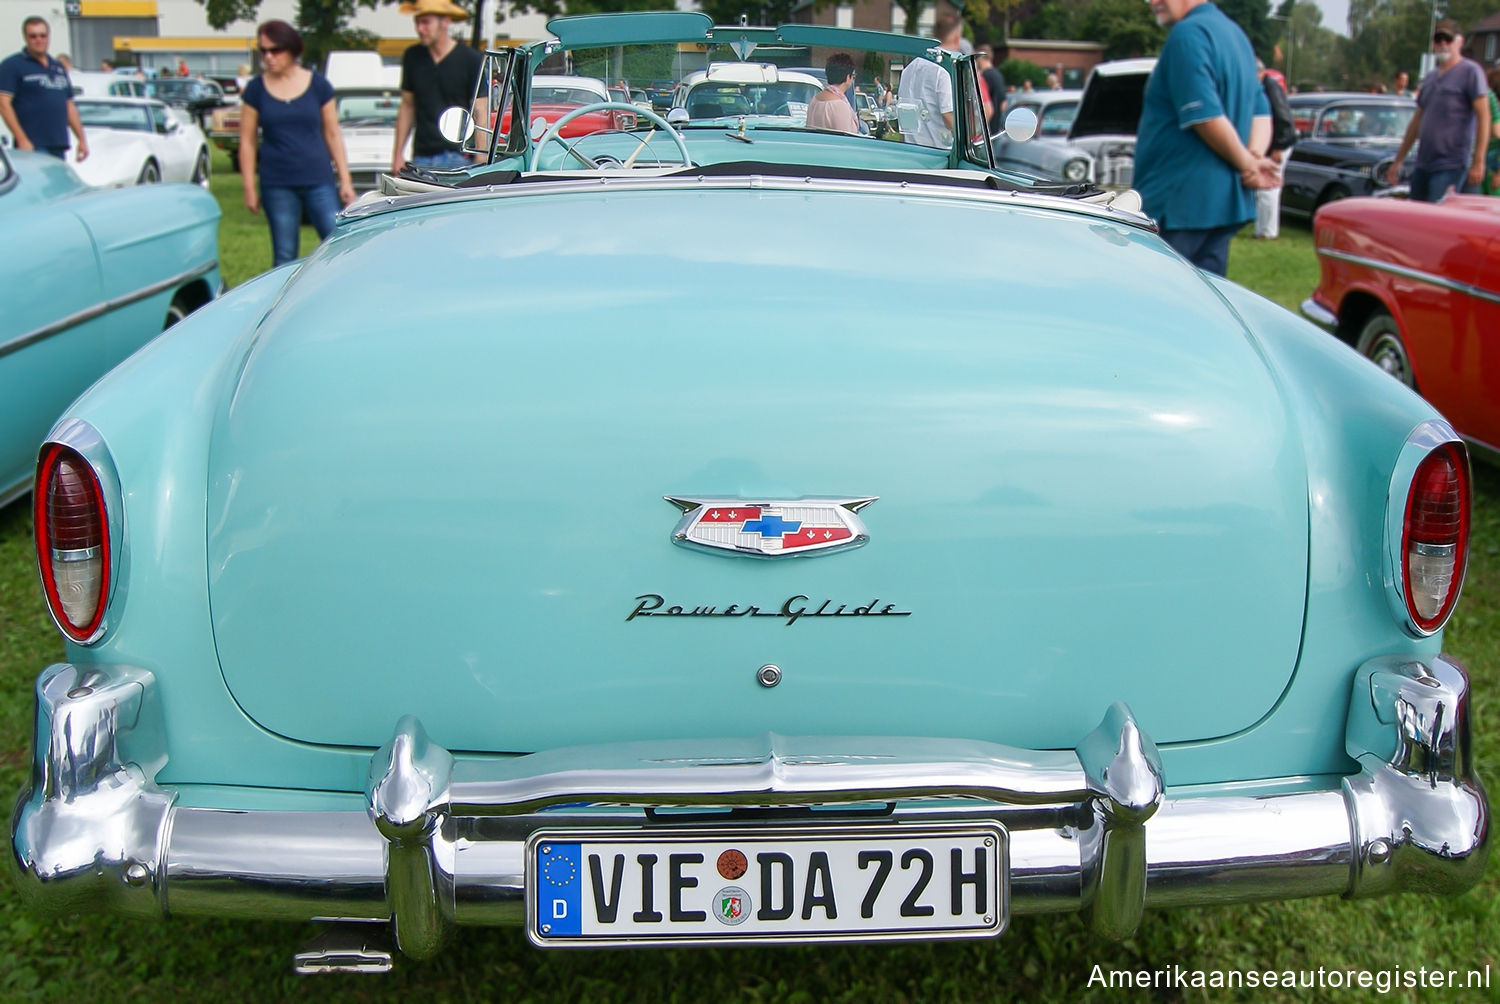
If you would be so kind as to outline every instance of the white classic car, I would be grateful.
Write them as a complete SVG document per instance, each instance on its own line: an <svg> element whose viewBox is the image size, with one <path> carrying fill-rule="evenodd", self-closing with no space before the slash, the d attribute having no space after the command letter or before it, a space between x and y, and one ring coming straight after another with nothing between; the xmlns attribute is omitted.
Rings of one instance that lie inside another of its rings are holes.
<svg viewBox="0 0 1500 1004"><path fill-rule="evenodd" d="M202 131L191 121L185 121L168 106L156 99L125 97L75 97L75 101L89 145L90 155L80 164L71 135L66 160L84 182L94 187L120 187L165 181L187 181L207 188L210 176L210 161L207 141ZM0 125L0 146L14 147L13 137Z"/></svg>
<svg viewBox="0 0 1500 1004"><path fill-rule="evenodd" d="M748 116L790 118L798 126L805 122L808 104L824 86L815 75L806 72L782 69L770 63L714 63L706 69L689 73L674 96L673 108L684 108L690 121L735 116Z"/></svg>
<svg viewBox="0 0 1500 1004"><path fill-rule="evenodd" d="M1093 68L1085 85L1078 109L1067 134L1067 142L1094 157L1094 182L1102 187L1124 189L1133 185L1133 168L1137 126L1140 118L1145 87L1156 61L1153 57L1117 60L1099 64Z"/></svg>
<svg viewBox="0 0 1500 1004"><path fill-rule="evenodd" d="M391 171L396 121L401 102L400 67L384 65L378 53L358 51L329 52L324 73L334 87L337 115L343 136L348 164L355 189L360 191L375 190L380 175ZM411 158L410 136L406 144L405 157Z"/></svg>
<svg viewBox="0 0 1500 1004"><path fill-rule="evenodd" d="M76 158L76 149L70 146L66 160L87 184L97 187L117 187L165 181L185 181L207 187L210 179L210 158L206 137L198 125L180 120L162 101L142 98L76 98L79 115L87 136L90 154L81 164Z"/></svg>

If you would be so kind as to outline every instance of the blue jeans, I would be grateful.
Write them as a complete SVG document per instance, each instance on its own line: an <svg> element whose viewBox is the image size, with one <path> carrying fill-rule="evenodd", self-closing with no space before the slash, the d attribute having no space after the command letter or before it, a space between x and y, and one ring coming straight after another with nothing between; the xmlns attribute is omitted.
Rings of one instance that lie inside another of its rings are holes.
<svg viewBox="0 0 1500 1004"><path fill-rule="evenodd" d="M457 170L471 166L473 162L467 155L456 151L445 151L438 154L422 156L413 156L409 162L416 166L441 170Z"/></svg>
<svg viewBox="0 0 1500 1004"><path fill-rule="evenodd" d="M1202 229L1163 229L1160 234L1166 242L1201 270L1221 276L1226 276L1229 249L1231 240L1244 224L1233 224L1221 227Z"/></svg>
<svg viewBox="0 0 1500 1004"><path fill-rule="evenodd" d="M306 186L274 186L261 184L261 201L270 227L273 253L273 267L295 260L298 255L301 222L304 212L322 240L334 229L339 203L337 187L333 184Z"/></svg>
<svg viewBox="0 0 1500 1004"><path fill-rule="evenodd" d="M1414 168L1410 180L1410 196L1411 200L1436 203L1446 196L1449 187L1460 193L1475 191L1467 185L1468 166L1453 168L1433 170L1418 167Z"/></svg>

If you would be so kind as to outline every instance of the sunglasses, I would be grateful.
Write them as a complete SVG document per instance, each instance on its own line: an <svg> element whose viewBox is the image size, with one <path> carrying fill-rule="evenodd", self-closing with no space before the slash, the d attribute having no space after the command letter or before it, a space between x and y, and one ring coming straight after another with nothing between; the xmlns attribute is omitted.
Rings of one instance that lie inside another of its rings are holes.
<svg viewBox="0 0 1500 1004"><path fill-rule="evenodd" d="M263 46L258 48L259 53L264 56L279 54L287 50L283 47L277 46L265 47Z"/></svg>
<svg viewBox="0 0 1500 1004"><path fill-rule="evenodd" d="M1435 33L1433 37L1433 42L1446 44L1451 42L1454 40L1454 36L1444 33Z"/></svg>

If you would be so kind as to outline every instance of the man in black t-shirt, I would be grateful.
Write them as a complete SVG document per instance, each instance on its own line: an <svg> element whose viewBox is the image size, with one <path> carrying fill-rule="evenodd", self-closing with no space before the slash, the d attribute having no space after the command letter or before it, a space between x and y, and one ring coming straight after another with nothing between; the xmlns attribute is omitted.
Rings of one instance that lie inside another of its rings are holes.
<svg viewBox="0 0 1500 1004"><path fill-rule="evenodd" d="M449 0L416 0L401 4L400 13L413 15L419 43L408 48L403 55L401 84L402 100L397 116L392 172L399 172L407 162L404 153L407 137L413 134L411 163L419 166L443 169L461 168L471 163L459 144L446 141L438 129L439 116L449 107L469 107L482 63L482 57L474 48L454 42L449 33L451 23L468 19L468 13Z"/></svg>

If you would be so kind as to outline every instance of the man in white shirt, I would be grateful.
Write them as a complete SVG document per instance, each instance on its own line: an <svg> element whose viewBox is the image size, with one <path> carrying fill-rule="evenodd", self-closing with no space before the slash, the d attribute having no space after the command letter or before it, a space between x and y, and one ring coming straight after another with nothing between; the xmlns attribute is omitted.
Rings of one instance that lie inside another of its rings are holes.
<svg viewBox="0 0 1500 1004"><path fill-rule="evenodd" d="M919 57L908 63L902 71L898 85L898 105L915 105L917 110L916 129L908 130L904 117L902 130L904 142L932 147L947 148L952 146L954 119L954 94L953 79L945 69L931 60ZM957 55L962 35L962 24L958 16L948 10L937 15L934 33L943 49Z"/></svg>

